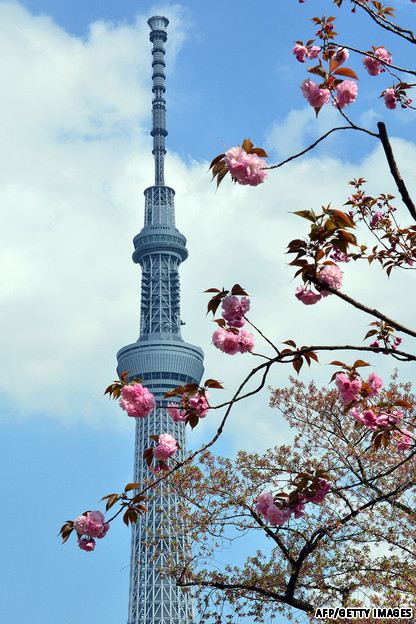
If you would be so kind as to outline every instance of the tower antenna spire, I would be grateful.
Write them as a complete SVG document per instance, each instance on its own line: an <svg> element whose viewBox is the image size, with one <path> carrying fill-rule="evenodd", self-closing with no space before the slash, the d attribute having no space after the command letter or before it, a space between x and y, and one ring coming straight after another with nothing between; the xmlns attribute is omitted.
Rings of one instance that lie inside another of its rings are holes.
<svg viewBox="0 0 416 624"><path fill-rule="evenodd" d="M148 20L148 24L151 30L149 37L153 45L152 52L153 60L152 62L153 72L152 76L153 84L152 90L154 95L152 103L152 116L153 120L151 134L153 138L153 152L155 164L155 186L164 186L164 160L166 152L165 139L168 133L166 129L166 106L165 93L166 89L165 82L165 51L164 44L167 39L167 34L166 29L170 21L166 17L158 16L153 16Z"/></svg>

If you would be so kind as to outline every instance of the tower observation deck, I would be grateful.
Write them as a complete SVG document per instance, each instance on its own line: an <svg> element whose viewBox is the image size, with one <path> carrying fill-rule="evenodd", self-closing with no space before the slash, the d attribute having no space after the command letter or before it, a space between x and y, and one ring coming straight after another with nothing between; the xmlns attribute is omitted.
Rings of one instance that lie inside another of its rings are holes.
<svg viewBox="0 0 416 624"><path fill-rule="evenodd" d="M187 258L186 239L175 226L174 190L164 184L165 139L167 135L165 116L165 49L168 21L166 17L154 16L148 20L153 59L153 98L152 105L153 121L151 133L155 166L155 184L144 191L145 199L144 227L134 238L133 262L140 264L142 271L140 333L138 341L124 347L117 353L118 373L128 371L128 379L140 378L155 396L158 407L145 419L136 419L134 482L141 483L151 476L143 459L143 451L151 445L149 436L153 434L169 433L176 438L181 448L177 456L179 460L183 458L185 447L185 432L183 423L174 423L166 411L165 392L179 385L200 382L203 372L203 353L201 349L184 341L181 336L179 264ZM167 491L166 484L162 482L156 489L151 491L146 505L148 510L132 528L128 624L193 624L190 596L175 585L175 581L164 575L167 557L187 552L184 536L173 530L171 518L176 516L179 502L177 496Z"/></svg>

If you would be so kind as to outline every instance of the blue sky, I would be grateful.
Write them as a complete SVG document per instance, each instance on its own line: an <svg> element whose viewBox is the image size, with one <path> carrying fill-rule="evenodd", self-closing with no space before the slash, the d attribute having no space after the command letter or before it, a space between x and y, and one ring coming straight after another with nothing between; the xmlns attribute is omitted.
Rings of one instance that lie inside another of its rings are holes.
<svg viewBox="0 0 416 624"><path fill-rule="evenodd" d="M212 328L205 318L204 288L242 282L253 294L254 318L277 340L326 336L334 327L334 318L343 323L348 339L365 333L366 321L332 300L307 315L293 299L294 285L283 254L287 240L299 233L299 225L287 212L346 200L347 180L364 172L374 190L393 190L380 154L369 140L351 136L331 141L313 156L270 177L270 183L259 190L235 188L228 182L216 193L207 173L207 161L225 148L239 143L247 134L259 145L267 145L274 159L298 149L336 121L335 111L325 110L316 122L297 88L306 73L289 53L296 38L309 38L309 17L320 11L323 3L311 0L300 6L295 0L254 2L211 0L158 4L146 0L0 2L1 59L4 91L0 111L1 202L4 208L0 231L7 232L0 254L6 277L0 289L3 377L0 388L0 463L3 513L0 620L17 620L19 624L78 624L92 618L102 624L126 621L130 533L119 523L90 557L71 544L61 546L57 537L60 523L96 505L100 497L130 480L133 463L133 426L100 394L114 375L116 350L137 338L139 273L130 260L131 242L142 223L142 190L152 182L149 129L151 56L145 19L156 12L165 12L171 20L168 53L168 183L176 188L178 225L188 238L190 260L182 266L182 305L187 323L185 337L204 348L208 374L226 380L229 390L251 362L233 361L214 353L209 341ZM288 433L264 397L249 404L219 443L219 452L233 453L237 447L263 448L270 439L283 443ZM403 170L415 189L413 118L396 110L387 117ZM361 123L387 116L385 109L374 97L386 84L366 81L369 89L350 114ZM385 288L385 281L364 272L349 282L350 292L371 301ZM363 46L388 42L369 39L373 27L365 22L347 20L342 38ZM406 322L411 312L395 305L405 284L401 277L392 280L389 312ZM189 441L194 446L207 437L215 426L214 418ZM271 385L286 382L287 372L276 371L271 378ZM415 7L402 2L399 7L404 17L414 15ZM325 382L328 369L317 373ZM252 435L253 418L258 437Z"/></svg>

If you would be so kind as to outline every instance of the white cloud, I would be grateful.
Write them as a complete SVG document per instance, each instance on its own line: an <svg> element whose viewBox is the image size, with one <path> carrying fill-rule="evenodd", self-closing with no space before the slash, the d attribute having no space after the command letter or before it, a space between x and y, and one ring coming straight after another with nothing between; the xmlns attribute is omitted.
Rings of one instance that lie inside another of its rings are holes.
<svg viewBox="0 0 416 624"><path fill-rule="evenodd" d="M7 96L0 101L2 132L0 163L2 209L0 224L3 235L0 258L4 276L0 284L0 314L3 333L0 356L5 365L0 383L2 393L24 417L40 413L67 420L105 421L109 426L125 426L115 406L111 410L99 395L114 374L116 350L138 338L139 269L131 262L131 239L142 227L142 190L152 182L153 168L148 128L150 121L150 50L146 21L140 17L134 25L93 24L85 41L69 35L46 17L33 17L17 4L0 5L1 54L8 59L8 73L2 85ZM316 208L331 201L342 203L348 192L347 179L364 174L374 191L393 190L380 149L372 152L358 168L328 157L302 159L270 175L269 182L259 189L236 187L226 180L216 193L207 171L207 163L185 163L172 153L167 160L167 179L176 188L177 225L187 237L190 259L182 266L184 338L205 348L207 374L222 379L231 390L252 364L252 358L222 355L209 345L213 325L205 316L207 296L201 292L211 286L229 286L238 281L253 294L253 320L276 342L292 337L300 342L337 340L338 327L342 327L343 340L359 341L370 319L347 308L342 302L328 299L308 309L293 299L295 284L284 253L288 240L305 232L308 224L288 213L303 208ZM411 306L398 307L409 274L391 278L391 295L385 300L386 279L378 269L346 267L346 290L369 303L375 303L400 319L411 323ZM258 440L282 440L285 434L275 412L269 411L267 392L236 409L226 436L235 443L258 445ZM305 111L292 111L271 137L282 155L306 143L311 119ZM184 35L178 8L170 9L169 67ZM416 146L402 140L395 144L404 175L413 176ZM271 384L285 383L289 370L283 367L272 373ZM215 415L192 436L195 444L217 420ZM323 381L329 378L328 367L314 370ZM253 434L253 422L257 428L257 439Z"/></svg>

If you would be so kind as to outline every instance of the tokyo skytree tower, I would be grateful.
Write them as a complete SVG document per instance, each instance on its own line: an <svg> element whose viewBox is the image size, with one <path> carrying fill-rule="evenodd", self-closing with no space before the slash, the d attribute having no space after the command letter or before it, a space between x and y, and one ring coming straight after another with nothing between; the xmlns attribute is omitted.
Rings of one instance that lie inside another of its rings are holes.
<svg viewBox="0 0 416 624"><path fill-rule="evenodd" d="M150 435L168 433L175 437L181 448L176 459L182 459L185 447L185 432L183 423L174 423L166 411L167 401L164 397L165 392L179 385L200 382L203 372L203 353L201 349L184 341L181 336L179 264L187 258L186 239L175 227L174 190L164 184L165 138L167 134L165 119L165 44L167 37L168 18L155 16L148 20L153 59L153 98L152 105L153 121L151 133L155 166L155 183L144 191L145 199L144 227L134 238L133 262L140 264L142 273L140 335L135 343L125 346L117 353L118 373L128 372L127 379L140 378L154 395L158 406L147 418L136 420L134 482L141 483L152 476L143 459L143 451L151 445ZM132 528L128 624L192 624L191 598L177 586L174 581L163 574L170 553L187 553L183 535L175 534L171 519L177 515L179 501L176 495L168 492L164 482L150 492L146 505L148 510Z"/></svg>

